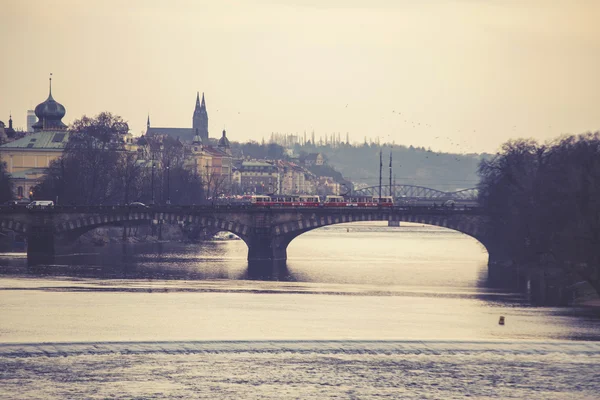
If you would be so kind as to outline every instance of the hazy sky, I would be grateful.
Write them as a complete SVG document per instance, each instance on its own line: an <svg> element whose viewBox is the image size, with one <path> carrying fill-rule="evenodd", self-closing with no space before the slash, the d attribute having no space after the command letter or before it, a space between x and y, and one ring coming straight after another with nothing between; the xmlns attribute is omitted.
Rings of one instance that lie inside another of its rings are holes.
<svg viewBox="0 0 600 400"><path fill-rule="evenodd" d="M259 140L273 132L331 134L349 132L352 141L362 141L365 136L446 151L495 151L508 138L531 137L544 141L562 134L600 130L600 1L594 0L412 0L210 1L184 0L152 1L0 0L0 47L3 57L0 79L0 119L7 123L10 110L16 127L25 127L26 111L47 98L48 74L53 72L53 96L68 109L64 122L106 110L122 116L136 135L144 130L148 112L153 126L191 127L196 91L205 92L208 109L210 137L217 137L225 126L230 140Z"/></svg>

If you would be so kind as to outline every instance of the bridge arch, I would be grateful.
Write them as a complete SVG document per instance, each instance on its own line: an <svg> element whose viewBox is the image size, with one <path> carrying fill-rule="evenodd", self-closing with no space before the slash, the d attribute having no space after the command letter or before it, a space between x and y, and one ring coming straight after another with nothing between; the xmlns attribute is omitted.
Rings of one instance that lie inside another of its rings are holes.
<svg viewBox="0 0 600 400"><path fill-rule="evenodd" d="M0 230L10 230L20 234L27 234L27 225L20 221L19 220L5 217L0 217Z"/></svg>
<svg viewBox="0 0 600 400"><path fill-rule="evenodd" d="M486 250L490 255L490 250L487 245L486 235L482 228L483 217L478 215L468 216L449 213L444 215L434 214L425 214L398 213L378 211L366 211L361 213L341 213L330 215L305 214L301 218L274 226L273 231L274 239L271 246L282 257L287 256L286 250L291 241L302 234L322 227L339 224L355 222L376 221L384 221L407 222L423 224L442 227L463 233L477 240Z"/></svg>
<svg viewBox="0 0 600 400"><path fill-rule="evenodd" d="M122 214L108 215L88 215L70 219L59 222L55 228L55 233L70 236L79 236L91 230L104 226L116 226L150 223L154 220L160 220L170 224L187 223L198 225L202 227L216 229L231 232L242 238L246 237L250 231L248 227L244 224L240 223L216 216L196 215L183 213L171 212L158 213L141 211Z"/></svg>

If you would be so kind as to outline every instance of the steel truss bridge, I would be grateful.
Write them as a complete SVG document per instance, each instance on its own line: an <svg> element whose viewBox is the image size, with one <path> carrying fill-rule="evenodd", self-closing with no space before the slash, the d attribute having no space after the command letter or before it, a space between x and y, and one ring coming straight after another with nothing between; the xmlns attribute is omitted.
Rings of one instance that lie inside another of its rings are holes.
<svg viewBox="0 0 600 400"><path fill-rule="evenodd" d="M477 188L472 188L451 192L446 192L426 187L411 185L381 185L381 196L393 196L395 200L401 198L427 200L434 200L477 201L478 193ZM379 186L372 186L353 191L353 194L358 195L379 196Z"/></svg>

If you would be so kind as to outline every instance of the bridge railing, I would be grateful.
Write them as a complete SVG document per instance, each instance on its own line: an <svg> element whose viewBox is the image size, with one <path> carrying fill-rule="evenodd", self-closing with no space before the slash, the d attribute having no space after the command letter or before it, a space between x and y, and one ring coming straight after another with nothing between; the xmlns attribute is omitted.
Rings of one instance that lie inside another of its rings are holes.
<svg viewBox="0 0 600 400"><path fill-rule="evenodd" d="M260 212L267 210L283 210L326 211L337 212L345 210L411 212L433 212L437 213L444 212L448 213L459 212L481 211L481 207L475 204L464 204L456 203L450 206L428 201L424 204L397 204L393 206L345 207L330 207L318 206L314 207L296 206L243 204L239 203L223 203L211 205L160 205L139 207L124 205L60 205L52 207L34 207L30 208L23 206L0 206L0 214L46 213L50 214L73 213L92 214L96 213L103 214L126 214L134 212L141 213L199 213L231 211Z"/></svg>

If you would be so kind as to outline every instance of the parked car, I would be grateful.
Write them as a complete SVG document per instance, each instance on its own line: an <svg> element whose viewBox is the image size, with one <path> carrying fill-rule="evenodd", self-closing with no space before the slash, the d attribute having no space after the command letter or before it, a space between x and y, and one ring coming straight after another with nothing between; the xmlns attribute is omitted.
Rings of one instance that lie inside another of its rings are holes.
<svg viewBox="0 0 600 400"><path fill-rule="evenodd" d="M50 208L54 207L54 203L53 201L41 200L36 200L38 201L33 201L27 205L28 210L29 209L38 208Z"/></svg>

